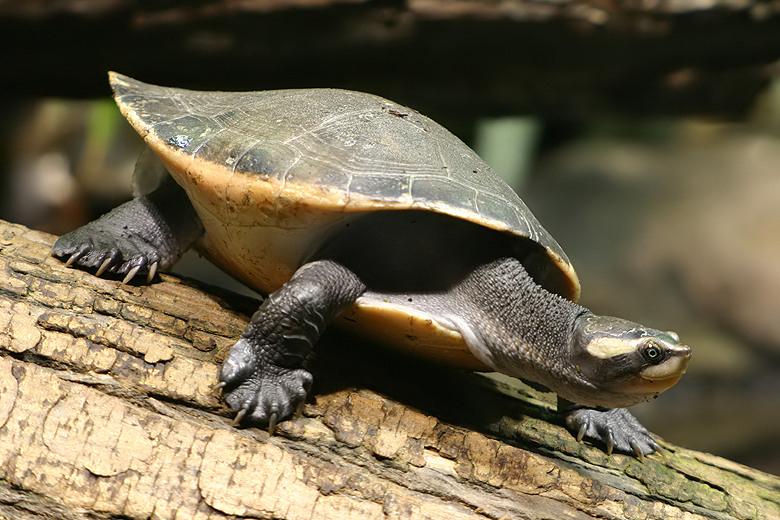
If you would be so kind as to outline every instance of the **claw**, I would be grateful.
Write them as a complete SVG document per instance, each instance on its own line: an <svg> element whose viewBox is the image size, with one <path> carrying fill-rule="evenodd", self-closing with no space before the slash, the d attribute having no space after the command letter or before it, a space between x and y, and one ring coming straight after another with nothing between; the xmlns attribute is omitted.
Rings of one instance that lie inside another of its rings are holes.
<svg viewBox="0 0 780 520"><path fill-rule="evenodd" d="M644 460L644 455L639 445L636 441L630 439L629 443L634 453L640 460Z"/></svg>
<svg viewBox="0 0 780 520"><path fill-rule="evenodd" d="M221 382L217 383L211 387L213 392L218 392L228 384L222 380Z"/></svg>
<svg viewBox="0 0 780 520"><path fill-rule="evenodd" d="M245 407L239 410L230 424L235 427L239 425L246 414L248 412L249 408L250 407L246 406Z"/></svg>
<svg viewBox="0 0 780 520"><path fill-rule="evenodd" d="M123 284L128 284L135 276L139 271L141 267L142 266L135 266L129 271L122 281Z"/></svg>
<svg viewBox="0 0 780 520"><path fill-rule="evenodd" d="M99 277L104 273L111 263L112 259L110 256L104 260L99 267L95 274L95 276Z"/></svg>
<svg viewBox="0 0 780 520"><path fill-rule="evenodd" d="M607 429L607 437L606 441L607 453L608 455L612 455L614 449L615 443L613 434L611 429Z"/></svg>
<svg viewBox="0 0 780 520"><path fill-rule="evenodd" d="M583 439L586 433L588 424L587 423L583 423L580 427L577 434L576 438L577 442L582 442Z"/></svg>
<svg viewBox="0 0 780 520"><path fill-rule="evenodd" d="M70 267L78 260L82 257L89 251L91 246L88 244L83 244L75 251L74 251L64 265L67 267Z"/></svg>
<svg viewBox="0 0 780 520"><path fill-rule="evenodd" d="M68 259L65 264L65 267L70 267L83 255L78 252L74 252Z"/></svg>
<svg viewBox="0 0 780 520"><path fill-rule="evenodd" d="M301 400L299 404L296 407L296 409L294 413L294 417L299 417L303 415L304 405L305 407L305 400Z"/></svg>
<svg viewBox="0 0 780 520"><path fill-rule="evenodd" d="M275 431L277 423L278 417L277 413L273 412L270 417L269 419L268 430L269 435L273 435Z"/></svg>
<svg viewBox="0 0 780 520"><path fill-rule="evenodd" d="M147 274L147 280L150 284L151 283L155 276L157 270L158 264L159 263L155 262L153 263L152 263Z"/></svg>

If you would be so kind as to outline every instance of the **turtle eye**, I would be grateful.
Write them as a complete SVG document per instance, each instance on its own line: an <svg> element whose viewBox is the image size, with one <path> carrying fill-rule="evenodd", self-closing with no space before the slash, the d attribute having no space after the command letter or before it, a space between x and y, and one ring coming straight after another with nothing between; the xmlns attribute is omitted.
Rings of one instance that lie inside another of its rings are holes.
<svg viewBox="0 0 780 520"><path fill-rule="evenodd" d="M642 350L642 354L646 361L650 363L656 363L660 361L663 356L663 352L660 346L655 342L651 341L646 343Z"/></svg>

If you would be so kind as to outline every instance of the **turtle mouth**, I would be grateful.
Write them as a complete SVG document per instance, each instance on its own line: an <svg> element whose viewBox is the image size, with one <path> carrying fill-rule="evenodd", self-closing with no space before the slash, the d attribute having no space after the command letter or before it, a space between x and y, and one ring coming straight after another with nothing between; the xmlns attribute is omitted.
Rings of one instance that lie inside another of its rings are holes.
<svg viewBox="0 0 780 520"><path fill-rule="evenodd" d="M661 385L667 381L671 387L686 371L691 355L691 351L689 347L685 346L680 346L676 348L673 356L660 364L647 367L640 372L641 378L647 381Z"/></svg>

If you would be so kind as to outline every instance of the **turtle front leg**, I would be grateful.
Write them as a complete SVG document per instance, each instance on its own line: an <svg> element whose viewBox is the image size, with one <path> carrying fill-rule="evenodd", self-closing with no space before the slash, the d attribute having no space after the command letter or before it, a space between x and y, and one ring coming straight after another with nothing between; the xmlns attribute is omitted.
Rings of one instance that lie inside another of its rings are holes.
<svg viewBox="0 0 780 520"><path fill-rule="evenodd" d="M558 397L558 412L564 419L568 427L576 436L577 440L581 441L586 438L596 441L605 445L608 454L612 454L613 450L625 453L632 453L641 458L658 450L660 447L647 429L625 408L597 409L581 406L564 400Z"/></svg>
<svg viewBox="0 0 780 520"><path fill-rule="evenodd" d="M169 269L180 257L203 233L203 226L183 189L169 179L151 194L139 197L121 205L96 220L60 237L53 246L52 255L65 261L66 265L93 271L97 277L107 273L122 277L125 284L139 274L151 283L157 271Z"/></svg>
<svg viewBox="0 0 780 520"><path fill-rule="evenodd" d="M241 338L231 349L221 369L220 378L225 398L231 408L238 411L234 423L249 423L267 425L272 431L277 421L287 418L304 402L312 382L312 376L306 367L315 345L326 327L338 313L353 303L365 291L365 286L353 272L338 263L328 260L320 260L302 266L284 286L269 296L254 315Z"/></svg>

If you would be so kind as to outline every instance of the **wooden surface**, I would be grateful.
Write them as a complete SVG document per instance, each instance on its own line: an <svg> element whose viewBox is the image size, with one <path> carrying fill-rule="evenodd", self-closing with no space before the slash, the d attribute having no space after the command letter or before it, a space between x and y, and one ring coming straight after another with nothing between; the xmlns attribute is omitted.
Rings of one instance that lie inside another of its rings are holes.
<svg viewBox="0 0 780 520"><path fill-rule="evenodd" d="M54 237L0 221L0 518L251 518L298 519L434 518L439 519L693 519L697 518L780 519L780 479L726 460L664 443L665 450L642 461L579 444L552 417L549 396L517 386L399 359L331 333L324 342L315 371L315 394L301 417L282 424L273 438L261 430L231 428L228 411L213 392L219 359L241 332L256 302L167 276L150 287L128 287L67 268L47 255Z"/></svg>
<svg viewBox="0 0 780 520"><path fill-rule="evenodd" d="M621 112L645 114L704 114L729 117L741 117L776 70L780 48L780 8L777 3L757 0L686 0L607 2L600 0L242 0L172 0L161 2L58 0L0 0L0 88L6 100L18 96L88 96L109 95L105 74L110 68L149 82L192 88L253 90L318 86L343 87L373 92L412 106L452 125L478 115L525 113L564 118Z"/></svg>

